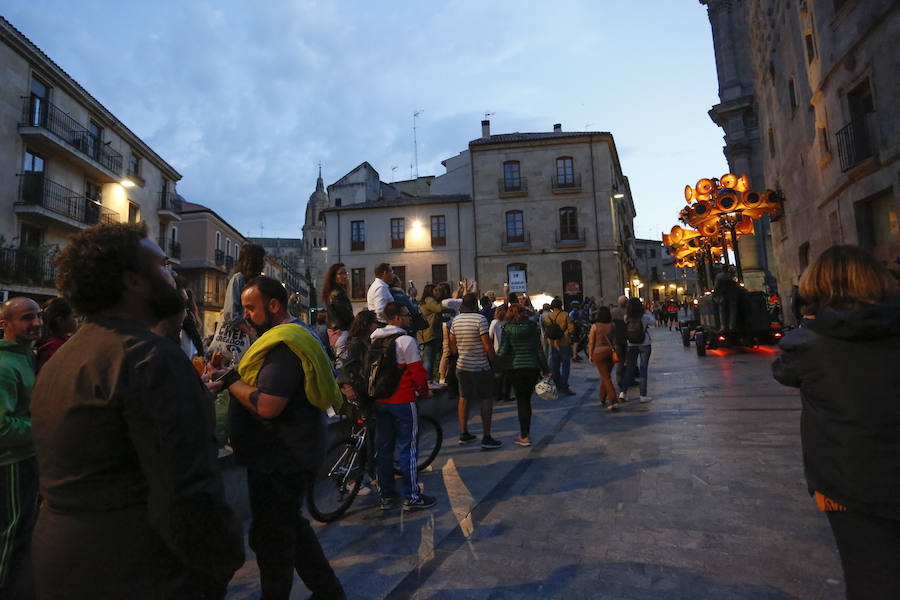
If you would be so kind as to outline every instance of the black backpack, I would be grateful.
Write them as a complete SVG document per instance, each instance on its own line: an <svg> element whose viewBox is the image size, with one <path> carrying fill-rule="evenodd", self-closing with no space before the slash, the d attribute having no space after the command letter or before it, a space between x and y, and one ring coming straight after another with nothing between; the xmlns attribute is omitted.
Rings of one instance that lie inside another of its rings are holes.
<svg viewBox="0 0 900 600"><path fill-rule="evenodd" d="M556 341L563 338L564 332L557 321L558 315L563 313L557 313L557 318L550 318L550 323L545 323L544 332L547 339Z"/></svg>
<svg viewBox="0 0 900 600"><path fill-rule="evenodd" d="M646 334L642 319L638 318L639 319L630 319L626 322L625 335L628 342L632 344L641 344L644 342Z"/></svg>
<svg viewBox="0 0 900 600"><path fill-rule="evenodd" d="M397 390L406 367L400 368L396 356L396 339L405 333L375 339L372 341L367 353L364 368L367 375L367 395L373 399L383 399L390 398Z"/></svg>

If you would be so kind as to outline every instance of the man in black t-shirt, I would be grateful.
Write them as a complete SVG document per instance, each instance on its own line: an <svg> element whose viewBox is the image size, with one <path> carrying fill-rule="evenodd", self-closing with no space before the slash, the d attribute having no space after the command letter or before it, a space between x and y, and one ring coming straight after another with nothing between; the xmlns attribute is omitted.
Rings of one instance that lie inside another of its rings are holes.
<svg viewBox="0 0 900 600"><path fill-rule="evenodd" d="M258 374L255 387L239 380L228 387L232 397L229 410L232 443L237 463L246 466L249 497L252 519L249 536L250 547L255 551L260 573L260 581L263 598L289 598L295 570L316 598L342 599L346 596L309 523L301 514L303 498L314 472L323 460L326 438L325 414L308 400L305 390L306 375L300 357L284 343L279 343L269 351ZM291 323L297 327L305 327L298 321L293 321L287 310L287 295L282 285L273 279L261 275L248 282L241 296L246 321L254 326L260 336L274 326Z"/></svg>

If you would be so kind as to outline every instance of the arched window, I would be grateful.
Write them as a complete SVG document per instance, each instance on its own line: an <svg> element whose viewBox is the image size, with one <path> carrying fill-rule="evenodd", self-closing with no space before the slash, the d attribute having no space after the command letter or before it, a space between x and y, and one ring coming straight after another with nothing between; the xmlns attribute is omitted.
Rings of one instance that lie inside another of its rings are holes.
<svg viewBox="0 0 900 600"><path fill-rule="evenodd" d="M564 306L568 310L573 300L583 301L582 263L578 260L567 260L562 263L561 270L563 289Z"/></svg>
<svg viewBox="0 0 900 600"><path fill-rule="evenodd" d="M518 210L515 210L506 212L506 243L520 243L525 241L524 222L523 212Z"/></svg>
<svg viewBox="0 0 900 600"><path fill-rule="evenodd" d="M575 240L579 239L578 232L578 226L577 209L574 207L564 207L559 210L559 222L560 240Z"/></svg>

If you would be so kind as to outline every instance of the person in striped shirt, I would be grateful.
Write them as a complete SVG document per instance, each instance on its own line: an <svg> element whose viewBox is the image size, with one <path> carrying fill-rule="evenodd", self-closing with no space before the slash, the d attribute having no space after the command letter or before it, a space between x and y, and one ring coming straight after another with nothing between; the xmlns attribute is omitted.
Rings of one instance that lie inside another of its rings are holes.
<svg viewBox="0 0 900 600"><path fill-rule="evenodd" d="M474 440L475 436L468 432L468 409L470 400L481 400L481 413L483 428L482 449L497 449L503 444L491 436L493 375L491 369L491 363L494 359L494 350L489 335L488 322L478 311L478 301L477 294L469 292L463 297L459 315L453 319L450 330L449 341L450 351L458 354L456 369L459 386L458 414L460 425L459 444L465 444Z"/></svg>

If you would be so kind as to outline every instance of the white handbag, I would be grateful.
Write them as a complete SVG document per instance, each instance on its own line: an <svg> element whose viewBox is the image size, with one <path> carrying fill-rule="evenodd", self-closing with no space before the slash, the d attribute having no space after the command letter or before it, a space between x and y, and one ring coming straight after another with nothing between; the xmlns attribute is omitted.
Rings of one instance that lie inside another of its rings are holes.
<svg viewBox="0 0 900 600"><path fill-rule="evenodd" d="M546 400L555 400L558 398L558 394L556 386L552 379L548 378L542 378L535 386L535 393L543 399Z"/></svg>

